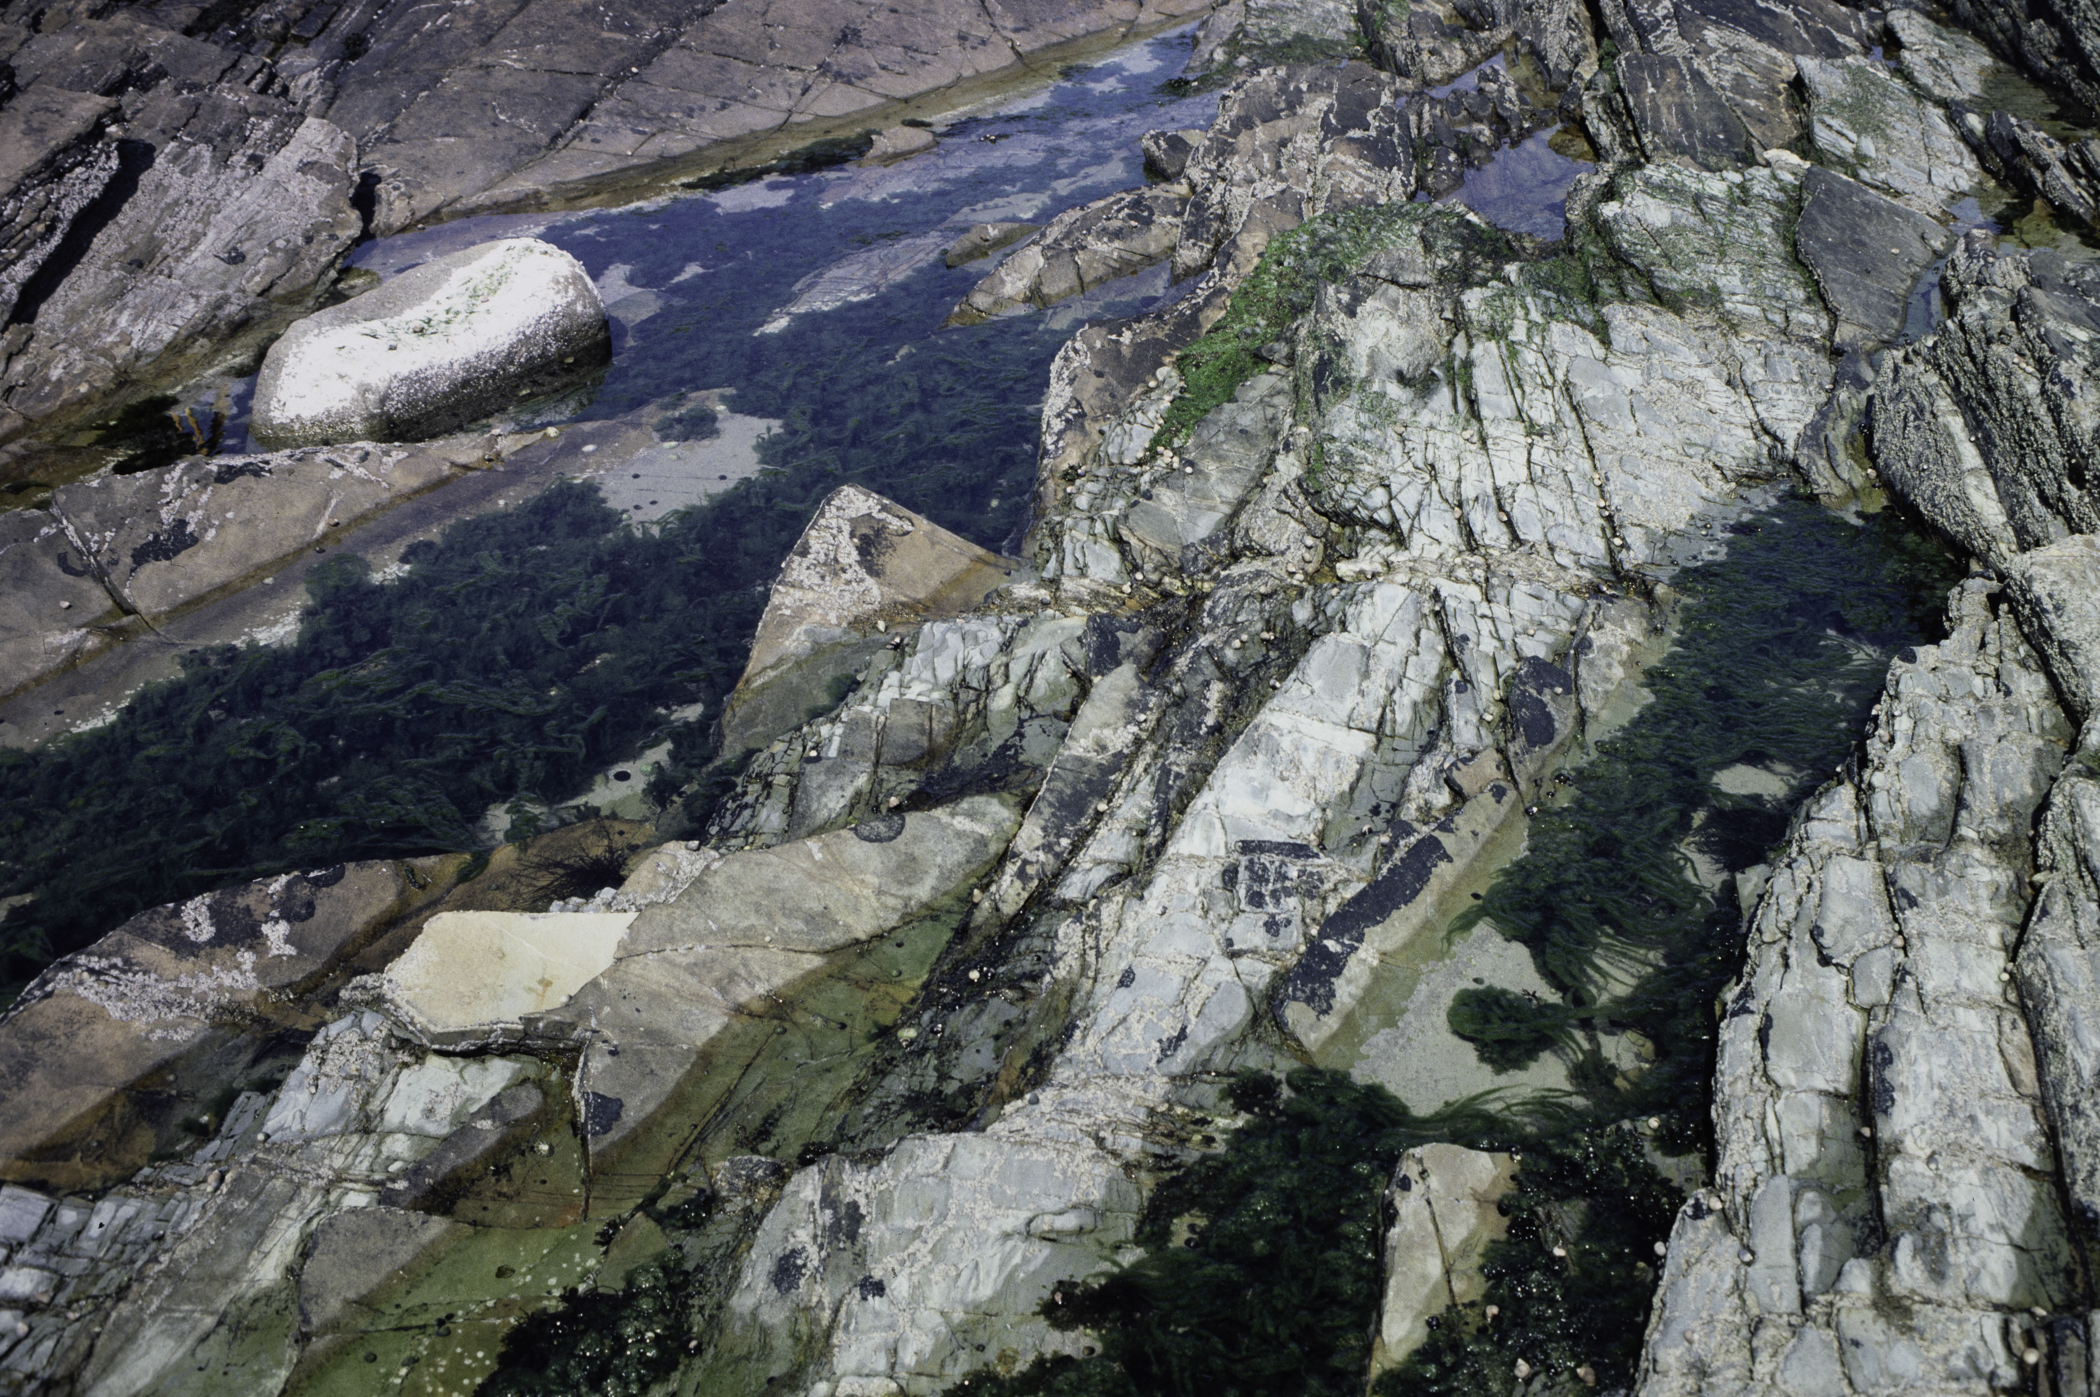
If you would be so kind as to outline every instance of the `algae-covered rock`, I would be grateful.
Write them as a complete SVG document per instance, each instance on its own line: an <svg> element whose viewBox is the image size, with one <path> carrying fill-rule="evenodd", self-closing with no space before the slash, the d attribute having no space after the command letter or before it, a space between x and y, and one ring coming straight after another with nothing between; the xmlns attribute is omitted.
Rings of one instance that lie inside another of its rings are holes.
<svg viewBox="0 0 2100 1397"><path fill-rule="evenodd" d="M438 435L580 378L610 359L610 339L605 313L589 274L569 254L536 239L507 239L454 253L395 276L381 287L297 322L270 350L257 383L251 432L260 444L282 447L362 440L415 440Z"/></svg>

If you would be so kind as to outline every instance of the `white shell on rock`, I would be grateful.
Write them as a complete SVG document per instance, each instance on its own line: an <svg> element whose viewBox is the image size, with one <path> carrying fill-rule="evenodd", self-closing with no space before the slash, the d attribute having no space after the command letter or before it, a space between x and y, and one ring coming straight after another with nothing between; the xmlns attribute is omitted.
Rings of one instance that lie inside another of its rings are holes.
<svg viewBox="0 0 2100 1397"><path fill-rule="evenodd" d="M607 362L611 345L604 307L587 272L572 256L547 242L521 238L486 243L415 267L352 301L323 310L294 324L267 354L256 389L251 432L257 443L274 448L363 440L415 440L447 432Z"/></svg>

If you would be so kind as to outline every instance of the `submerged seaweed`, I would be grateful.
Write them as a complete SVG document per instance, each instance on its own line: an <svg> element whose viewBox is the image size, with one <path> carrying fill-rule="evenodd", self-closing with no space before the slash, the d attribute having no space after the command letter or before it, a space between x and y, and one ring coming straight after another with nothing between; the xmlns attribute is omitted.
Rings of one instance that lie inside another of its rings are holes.
<svg viewBox="0 0 2100 1397"><path fill-rule="evenodd" d="M479 1397L641 1397L673 1373L692 1350L690 1311L695 1285L693 1273L674 1250L630 1274L619 1292L577 1287L565 1296L560 1307L525 1318L508 1332L499 1351L496 1371L477 1388Z"/></svg>
<svg viewBox="0 0 2100 1397"><path fill-rule="evenodd" d="M1486 921L1524 944L1567 1003L1543 1003L1495 986L1466 992L1451 1019L1495 1067L1516 1066L1552 1049L1575 1059L1572 1097L1476 1098L1421 1117L1382 1088L1314 1069L1236 1081L1227 1095L1249 1118L1220 1153L1201 1158L1156 1188L1136 1240L1147 1252L1131 1265L1061 1291L1042 1311L1054 1326L1099 1336L1089 1356L1047 1358L1008 1378L982 1374L950 1392L1120 1397L1362 1393L1383 1279L1384 1194L1403 1150L1437 1140L1516 1154L1514 1189L1498 1204L1510 1228L1483 1256L1484 1296L1434 1318L1427 1341L1371 1387L1381 1397L1448 1397L1508 1390L1519 1359L1551 1391L1623 1390L1633 1381L1663 1243L1684 1197L1653 1154L1698 1148L1707 1130L1714 996L1740 965L1740 915L1694 874L1694 846L1729 877L1769 854L1799 800L1845 758L1895 648L1937 638L1940 597L1959 577L1953 558L1887 513L1856 527L1798 500L1739 526L1726 560L1682 575L1686 604L1679 643L1645 679L1655 699L1581 768L1575 795L1536 817L1527 853L1504 871L1460 929ZM1598 1048L1602 1029L1638 1031L1656 1059L1629 1079ZM1717 772L1739 764L1782 775L1783 794L1733 797L1713 784Z"/></svg>
<svg viewBox="0 0 2100 1397"><path fill-rule="evenodd" d="M1324 1069L1303 1068L1282 1083L1262 1073L1241 1074L1227 1088L1227 1099L1246 1118L1218 1154L1202 1157L1155 1189L1135 1239L1149 1250L1127 1268L1054 1292L1041 1311L1054 1328L1098 1334L1099 1349L1086 1358L1046 1358L1010 1378L980 1375L950 1392L1066 1397L1153 1394L1199 1397L1360 1397L1370 1354L1371 1323L1382 1284L1383 1194L1402 1151L1430 1141L1458 1139L1485 1145L1507 1140L1511 1124L1476 1101L1418 1117L1388 1091Z"/></svg>
<svg viewBox="0 0 2100 1397"><path fill-rule="evenodd" d="M1533 1004L1499 987L1464 990L1450 1009L1452 1030L1475 1042L1484 1061L1504 1071L1557 1047L1576 1060L1575 1080L1605 1119L1654 1114L1664 1121L1663 1142L1678 1151L1697 1147L1705 1136L1714 997L1740 963L1740 931L1730 881L1771 854L1799 803L1838 768L1856 741L1894 651L1937 637L1939 601L1960 575L1954 559L1885 512L1856 526L1798 499L1735 526L1726 558L1682 573L1683 617L1676 645L1643 679L1654 699L1575 771L1572 795L1542 808L1531 825L1525 854L1499 873L1480 902L1452 925L1455 936L1485 922L1528 949L1542 977L1565 996L1565 1004ZM1656 1062L1633 1082L1603 1061L1597 1032L1606 1028L1639 1032ZM1715 778L1731 768L1752 768L1770 793L1732 794Z"/></svg>
<svg viewBox="0 0 2100 1397"><path fill-rule="evenodd" d="M1033 482L1040 391L1069 327L1023 316L935 335L936 326L984 269L948 269L938 257L859 301L774 321L805 276L850 257L908 217L939 224L958 202L1019 197L1042 186L1050 160L971 171L942 187L934 209L897 199L824 199L826 175L808 176L777 204L742 210L705 197L587 216L545 231L602 279L615 267L663 306L631 335L587 414L598 418L644 414L665 436L702 440L719 424L693 390L734 385L736 410L782 423L759 447L769 467L704 504L644 529L628 529L591 487L565 483L511 513L467 521L405 555L407 576L380 583L348 557L318 572L299 638L287 647L210 648L189 655L179 678L142 690L106 725L29 752L0 752L0 897L35 894L0 922L0 1004L58 955L81 949L143 908L293 868L476 847L485 810L508 805L515 837L649 740L670 738L670 760L646 794L697 814L724 783L703 778L714 755L713 717L740 673L770 580L817 506L838 485L857 482L983 545L999 548L1022 525ZM1142 130L1157 94L1136 85L1108 95L1073 84L1039 111L960 124L949 135L1035 132L1050 157L1087 166L1048 197L1079 200L1118 188L1137 161L1101 158L1103 114ZM159 400L113 426L140 450L181 446ZM666 726L666 711L703 704L707 721Z"/></svg>

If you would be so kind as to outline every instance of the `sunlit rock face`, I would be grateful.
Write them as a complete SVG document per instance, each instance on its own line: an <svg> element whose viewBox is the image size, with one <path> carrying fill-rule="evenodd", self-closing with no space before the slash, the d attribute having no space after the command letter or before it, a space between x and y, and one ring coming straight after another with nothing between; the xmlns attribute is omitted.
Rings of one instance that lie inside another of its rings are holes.
<svg viewBox="0 0 2100 1397"><path fill-rule="evenodd" d="M445 256L399 275L371 292L298 321L270 349L257 384L252 433L259 443L282 448L359 440L416 440L442 434L524 399L551 391L604 365L611 356L610 332L596 287L576 259L549 244L531 239L508 239Z"/></svg>
<svg viewBox="0 0 2100 1397"><path fill-rule="evenodd" d="M289 1017L270 1075L219 1070L230 1100L99 1202L0 1191L15 1345L0 1317L0 1364L106 1391L521 1385L896 1397L1042 1378L1123 1390L1157 1350L1211 1364L1258 1328L1254 1361L1322 1315L1343 1338L1308 1352L1352 1392L1700 1395L2090 1390L2082 1253L2095 1211L2096 710L2091 399L2100 286L2075 260L1970 232L1962 201L2007 153L1947 105L1981 96L1986 59L1926 24L1823 4L1371 6L1248 0L1207 25L1199 57L1236 78L1211 129L1145 144L1170 183L1081 202L995 269L977 312L1026 314L1116 273L1166 261L1187 294L1072 337L1048 378L1032 527L1009 561L850 481L785 503L801 534L758 625L705 815L534 882L519 847L415 889L269 980L279 939L307 954L273 884L147 914L162 940L67 964L9 1024L73 1034L118 1003L133 1047L144 1011L209 980L192 1061ZM806 282L764 334L833 314L1025 230L1012 209L977 207L970 240L908 230ZM1501 203L1435 204L1570 116L1558 146L1612 156L1536 194L1518 229ZM1350 1285L1219 1324L1284 1257ZM212 940L244 897L268 953ZM1889 491L1962 551L1953 557L1895 523ZM1418 91L1515 42L1463 91ZM1324 1153L1346 1187L1297 1192ZM1366 1136L1324 1135L1347 1107L1374 1121ZM1249 1164L1286 1121L1295 1153ZM1348 58L1360 31L1385 70Z"/></svg>

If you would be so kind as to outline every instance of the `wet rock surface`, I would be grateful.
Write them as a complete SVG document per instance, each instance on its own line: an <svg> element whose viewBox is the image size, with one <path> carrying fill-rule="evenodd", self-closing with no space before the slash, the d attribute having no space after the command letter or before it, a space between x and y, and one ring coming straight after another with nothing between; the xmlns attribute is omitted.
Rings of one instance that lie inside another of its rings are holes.
<svg viewBox="0 0 2100 1397"><path fill-rule="evenodd" d="M0 57L13 75L0 108L0 233L11 252L0 285L9 316L0 354L0 442L75 419L140 382L176 380L253 349L324 291L353 240L436 217L537 206L616 186L772 157L821 139L849 135L905 102L1052 61L1061 45L1162 27L1202 5L964 4L909 13L856 2L779 14L744 0L694 7L632 2L580 16L559 0L501 0L482 5L308 4L9 6L0 12Z"/></svg>
<svg viewBox="0 0 2100 1397"><path fill-rule="evenodd" d="M1712 785L1731 800L1813 790L1797 811L1750 810L1747 854L1688 839L1681 862L1742 914L1714 1016L1710 1158L1682 1152L1696 1121L1599 1126L1689 1195L1659 1253L1611 1273L1655 1291L1646 1337L1532 1333L1485 1304L1514 1245L1585 1275L1583 1209L1541 1202L1520 1151L1439 1140L1401 1150L1373 1236L1367 1377L1413 1383L1450 1333L1487 1333L1527 1393L2089 1391L2087 1248L2098 1198L2093 723L2100 702L2090 402L2100 293L2086 260L1969 230L1957 207L1993 177L2026 181L2076 215L2075 161L2003 112L1969 123L1989 59L1949 30L1823 3L1627 5L1543 5L1368 8L1247 1L1210 25L1200 57L1233 79L1209 130L1146 141L1162 183L1085 203L1009 254L965 304L975 316L1040 306L1159 262L1192 283L1172 305L1075 334L1046 385L1036 513L1018 564L972 547L854 484L823 501L777 584L726 725L742 755L704 829L586 871L600 886L418 915L440 895L393 864L356 865L306 901L306 873L153 911L55 969L0 1022L22 1098L81 1100L8 1149L0 1278L0 1361L16 1391L340 1390L363 1374L481 1383L562 1318L666 1303L684 1343L632 1358L689 1389L923 1394L1096 1354L1096 1334L1057 1309L1140 1252L1151 1198L1241 1125L1220 1081L1337 1051L1389 965L1408 966L1410 1018L1359 1070L1459 1094L1450 1006L1486 978L1548 1016L1598 1008L1438 935L1646 694L1642 671L1682 624L1672 585L1794 486L1863 512L1899 501L1975 565L1946 600L1944 639L1900 650L1858 749L1835 773L1731 766ZM619 87L531 66L550 41L532 5L472 33L373 28L401 83L438 74L397 110L323 65L303 70L344 132L399 155L530 71L539 125L458 152L455 200L527 198L521 179L566 189L807 111L815 121L925 87L930 61L886 18L848 47L893 47L864 71L736 0L680 31L608 19L602 46L633 72ZM0 533L0 575L25 579L4 652L57 669L134 616L171 614L279 558L262 539L329 527L310 475L341 471L342 510L371 512L445 457L364 445L195 464L68 487ZM1570 114L1607 159L1568 188L1565 237L1549 245L1435 196ZM54 209L94 180L96 103L53 103L24 166ZM1604 1100L1655 1068L1656 1045L1610 1024L1578 1090ZM171 1080L238 1089L175 1150L142 1100ZM85 48L23 42L20 89L130 53L119 25ZM2015 58L2062 57L2081 19L2038 10L2027 30L1963 16ZM1046 13L1011 19L1012 48L941 59L991 70L1094 21ZM375 221L422 216L431 190L388 173L372 194ZM991 220L951 246L953 264L1024 228ZM1422 95L1511 43L1467 90ZM129 1155L78 1142L124 1127L143 1143ZM1172 1236L1200 1251L1206 1219L1188 1213ZM801 45L760 75L760 40Z"/></svg>

